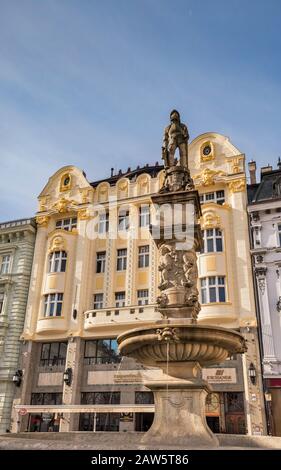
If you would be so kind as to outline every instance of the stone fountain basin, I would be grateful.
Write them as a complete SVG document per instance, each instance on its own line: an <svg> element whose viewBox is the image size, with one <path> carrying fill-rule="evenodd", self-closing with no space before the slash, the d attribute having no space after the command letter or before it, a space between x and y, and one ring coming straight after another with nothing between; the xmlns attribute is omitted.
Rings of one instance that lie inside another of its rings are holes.
<svg viewBox="0 0 281 470"><path fill-rule="evenodd" d="M132 357L146 365L154 367L161 366L165 362L197 362L202 366L214 364L218 364L225 361L229 355L246 352L246 347L245 340L241 334L233 330L211 326L192 324L176 321L171 322L167 321L163 321L154 324L149 327L133 329L118 336L117 340L121 354L127 356Z"/></svg>

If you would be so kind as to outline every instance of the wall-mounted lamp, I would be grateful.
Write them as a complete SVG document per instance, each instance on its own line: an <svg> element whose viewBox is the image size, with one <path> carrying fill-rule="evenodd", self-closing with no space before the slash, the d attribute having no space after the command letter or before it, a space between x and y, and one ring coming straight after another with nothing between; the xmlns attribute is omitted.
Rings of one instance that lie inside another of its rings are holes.
<svg viewBox="0 0 281 470"><path fill-rule="evenodd" d="M253 363L252 362L249 366L248 370L248 374L251 381L254 386L256 383L256 369Z"/></svg>
<svg viewBox="0 0 281 470"><path fill-rule="evenodd" d="M19 387L20 386L22 381L23 371L21 370L17 370L13 376L12 380L15 384L15 385Z"/></svg>
<svg viewBox="0 0 281 470"><path fill-rule="evenodd" d="M67 368L64 373L63 375L63 379L66 385L70 386L72 382L72 370L71 368Z"/></svg>

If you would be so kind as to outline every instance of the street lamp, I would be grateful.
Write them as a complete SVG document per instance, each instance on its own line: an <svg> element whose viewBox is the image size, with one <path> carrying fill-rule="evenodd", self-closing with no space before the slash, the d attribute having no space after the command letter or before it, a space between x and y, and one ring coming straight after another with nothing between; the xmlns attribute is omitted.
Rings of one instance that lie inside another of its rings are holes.
<svg viewBox="0 0 281 470"><path fill-rule="evenodd" d="M21 384L23 374L22 370L17 370L13 376L12 380L18 388Z"/></svg>
<svg viewBox="0 0 281 470"><path fill-rule="evenodd" d="M72 381L72 370L71 368L67 368L64 373L63 375L63 379L66 385L70 386Z"/></svg>
<svg viewBox="0 0 281 470"><path fill-rule="evenodd" d="M256 383L256 369L253 363L250 363L249 367L248 372L249 377L253 385L257 384Z"/></svg>

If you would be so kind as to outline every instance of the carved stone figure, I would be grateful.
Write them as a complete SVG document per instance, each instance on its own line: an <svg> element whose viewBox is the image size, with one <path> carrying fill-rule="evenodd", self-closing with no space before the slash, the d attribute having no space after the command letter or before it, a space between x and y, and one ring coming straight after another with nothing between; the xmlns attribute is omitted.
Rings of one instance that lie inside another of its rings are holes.
<svg viewBox="0 0 281 470"><path fill-rule="evenodd" d="M159 289L162 290L167 289L167 288L172 286L172 282L171 282L173 278L172 274L173 270L173 254L171 248L167 245L163 245L160 250L159 270L161 274L161 278L159 286Z"/></svg>
<svg viewBox="0 0 281 470"><path fill-rule="evenodd" d="M175 157L175 153L177 148L179 149L180 161L180 166L188 168L188 142L189 136L187 126L180 121L180 115L177 110L173 110L170 114L170 118L171 124L165 128L163 142L162 153L162 157L164 161L165 169L176 165Z"/></svg>

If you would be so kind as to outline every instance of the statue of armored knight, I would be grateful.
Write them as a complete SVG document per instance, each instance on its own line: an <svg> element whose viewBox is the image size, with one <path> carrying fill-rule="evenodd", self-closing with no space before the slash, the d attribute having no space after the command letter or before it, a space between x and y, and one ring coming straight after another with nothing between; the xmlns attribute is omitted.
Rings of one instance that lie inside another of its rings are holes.
<svg viewBox="0 0 281 470"><path fill-rule="evenodd" d="M180 166L188 168L188 143L189 135L188 131L187 126L180 121L180 115L177 110L173 110L170 114L170 118L171 124L165 128L164 132L162 152L162 156L164 161L165 168L175 166L175 153L177 148L179 148L180 160Z"/></svg>
<svg viewBox="0 0 281 470"><path fill-rule="evenodd" d="M179 113L177 110L173 110L170 114L170 124L166 127L164 131L162 151L162 159L164 160L165 174L165 181L161 192L185 190L194 190L194 185L189 173L188 164L188 145L189 133L186 125L181 122ZM175 158L175 154L178 147L179 151L179 161Z"/></svg>

